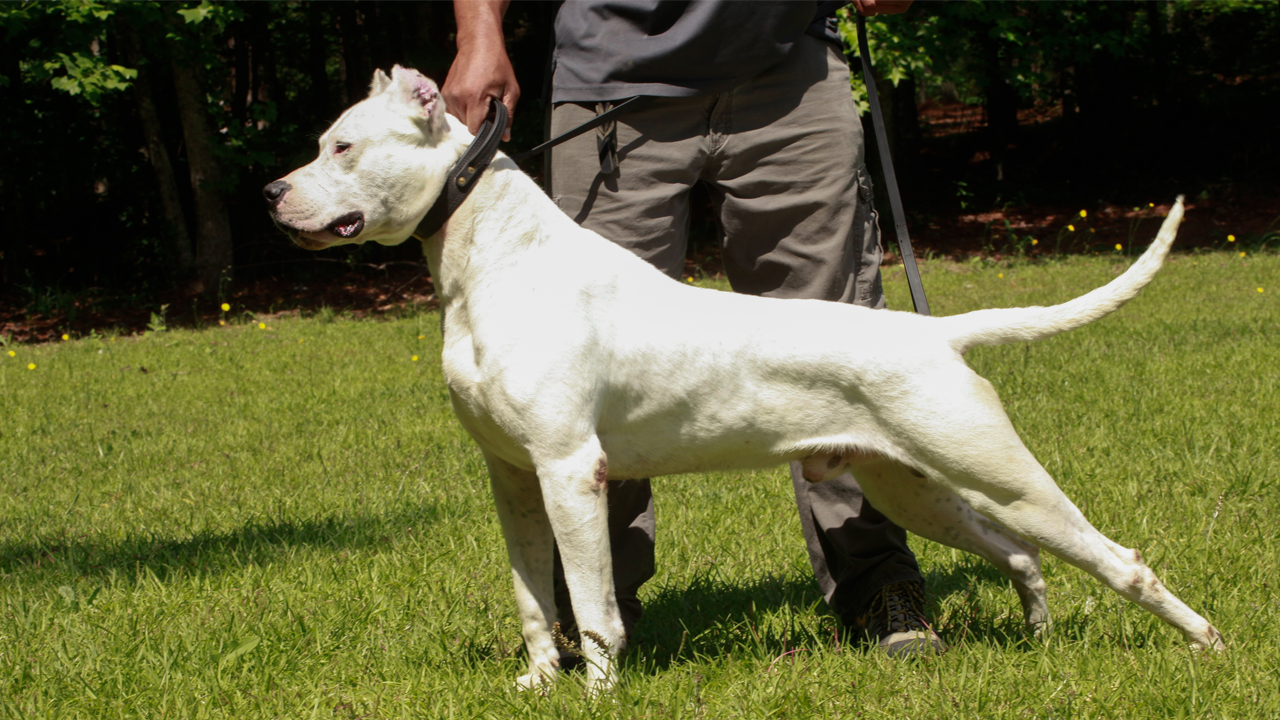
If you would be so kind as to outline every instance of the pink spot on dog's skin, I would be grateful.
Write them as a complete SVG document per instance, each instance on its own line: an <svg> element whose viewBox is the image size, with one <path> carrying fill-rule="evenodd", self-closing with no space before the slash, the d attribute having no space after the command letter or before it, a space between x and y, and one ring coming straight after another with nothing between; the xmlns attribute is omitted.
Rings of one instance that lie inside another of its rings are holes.
<svg viewBox="0 0 1280 720"><path fill-rule="evenodd" d="M594 473L594 478L598 489L602 488L606 485L608 478L608 469L606 457L602 455L597 461Z"/></svg>
<svg viewBox="0 0 1280 720"><path fill-rule="evenodd" d="M434 107L438 94L434 88L429 84L423 83L414 88L413 93L413 97L421 104L428 115L434 111Z"/></svg>

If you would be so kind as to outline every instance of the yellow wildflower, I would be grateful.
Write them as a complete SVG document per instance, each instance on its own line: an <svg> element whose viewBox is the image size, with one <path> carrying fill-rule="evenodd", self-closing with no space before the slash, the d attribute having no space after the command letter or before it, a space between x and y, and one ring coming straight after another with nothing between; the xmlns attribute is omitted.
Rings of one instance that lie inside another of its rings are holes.
<svg viewBox="0 0 1280 720"><path fill-rule="evenodd" d="M33 363L31 363L27 365L28 369L28 370L32 370L36 369L36 365Z"/></svg>
<svg viewBox="0 0 1280 720"><path fill-rule="evenodd" d="M1233 234L1229 234L1227 237L1228 242L1235 242L1236 238Z"/></svg>
<svg viewBox="0 0 1280 720"><path fill-rule="evenodd" d="M1239 255L1240 258L1244 258L1246 256L1246 252L1245 251L1241 251L1239 254Z"/></svg>
<svg viewBox="0 0 1280 720"><path fill-rule="evenodd" d="M226 312L230 310L231 306L227 303L222 303L220 307L223 312Z"/></svg>
<svg viewBox="0 0 1280 720"><path fill-rule="evenodd" d="M1031 238L1031 245L1034 246L1038 245L1038 240L1033 238L1032 240Z"/></svg>
<svg viewBox="0 0 1280 720"><path fill-rule="evenodd" d="M225 326L226 323L225 320L219 320L219 325L221 326Z"/></svg>
<svg viewBox="0 0 1280 720"><path fill-rule="evenodd" d="M1074 225L1068 225L1067 228L1069 231L1073 232L1076 230L1075 229Z"/></svg>
<svg viewBox="0 0 1280 720"><path fill-rule="evenodd" d="M261 330L265 330L267 326L266 327L265 323L260 322L257 327Z"/></svg>
<svg viewBox="0 0 1280 720"><path fill-rule="evenodd" d="M1002 279L1004 278L1004 274L1002 273L998 273L998 278Z"/></svg>
<svg viewBox="0 0 1280 720"><path fill-rule="evenodd" d="M1153 208L1154 207L1154 203L1149 203L1148 206L1149 208Z"/></svg>
<svg viewBox="0 0 1280 720"><path fill-rule="evenodd" d="M1264 291L1265 290L1261 287L1258 287L1257 290L1258 293L1263 293Z"/></svg>
<svg viewBox="0 0 1280 720"><path fill-rule="evenodd" d="M416 354L411 357L411 361L414 362L418 362L419 358Z"/></svg>
<svg viewBox="0 0 1280 720"><path fill-rule="evenodd" d="M416 338L420 340L422 339L425 339L425 335L420 335Z"/></svg>
<svg viewBox="0 0 1280 720"><path fill-rule="evenodd" d="M8 355L11 357L16 357L16 352L12 350L10 350L9 352L8 350Z"/></svg>
<svg viewBox="0 0 1280 720"><path fill-rule="evenodd" d="M70 339L68 334L64 334L60 337L63 341L67 341Z"/></svg>
<svg viewBox="0 0 1280 720"><path fill-rule="evenodd" d="M1082 209L1079 213L1080 218L1086 218L1087 216L1087 210Z"/></svg>
<svg viewBox="0 0 1280 720"><path fill-rule="evenodd" d="M1123 249L1122 245L1118 243L1118 244L1115 245L1115 249L1118 251L1122 250Z"/></svg>

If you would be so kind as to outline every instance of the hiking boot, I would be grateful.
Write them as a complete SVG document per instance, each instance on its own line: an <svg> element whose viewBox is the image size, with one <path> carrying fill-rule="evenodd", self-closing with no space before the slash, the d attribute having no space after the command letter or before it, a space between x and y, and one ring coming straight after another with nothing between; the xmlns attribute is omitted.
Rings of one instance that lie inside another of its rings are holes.
<svg viewBox="0 0 1280 720"><path fill-rule="evenodd" d="M866 611L853 620L852 627L863 632L868 641L875 641L878 647L890 657L911 656L940 653L946 651L946 646L924 618L925 597L920 583L913 581L902 581L885 586L874 595Z"/></svg>

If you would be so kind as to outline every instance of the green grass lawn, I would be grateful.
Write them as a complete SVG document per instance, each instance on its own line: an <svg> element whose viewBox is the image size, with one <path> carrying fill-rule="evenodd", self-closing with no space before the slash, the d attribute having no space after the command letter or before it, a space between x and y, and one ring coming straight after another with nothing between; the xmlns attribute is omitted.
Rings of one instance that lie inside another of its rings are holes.
<svg viewBox="0 0 1280 720"><path fill-rule="evenodd" d="M1002 577L982 562L941 546L913 540L929 585L931 612L951 651L940 657L898 663L840 641L810 574L786 474L779 470L656 480L660 574L645 588L646 610L614 696L591 702L571 676L544 697L511 689L524 661L505 553L479 453L452 417L439 366L439 318L430 312L379 323L331 317L236 320L225 326L0 350L0 716L18 718L723 717L1280 717L1280 496L1280 390L1280 255L1208 254L1176 256L1143 294L1113 317L1035 345L978 349L969 361L997 387L1024 441L1097 527L1120 543L1139 549L1168 587L1225 633L1228 652L1200 657L1184 647L1178 633L1055 558L1044 562L1056 630L1042 641L1023 634L1017 598ZM925 280L936 314L1062 301L1111 279L1126 263L1112 256L1007 265L925 263ZM900 269L886 270L892 307L908 307Z"/></svg>

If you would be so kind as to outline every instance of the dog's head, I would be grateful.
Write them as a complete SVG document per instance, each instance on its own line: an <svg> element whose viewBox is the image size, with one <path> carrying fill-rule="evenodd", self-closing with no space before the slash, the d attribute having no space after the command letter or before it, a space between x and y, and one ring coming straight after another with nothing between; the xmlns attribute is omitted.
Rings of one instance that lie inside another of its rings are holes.
<svg viewBox="0 0 1280 720"><path fill-rule="evenodd" d="M380 70L375 72L368 97L346 111L319 139L319 155L313 162L266 186L264 191L273 219L302 248L317 250L334 245L372 241L388 245L401 243L410 235L443 188L445 177L471 138L445 115L445 103L435 83L416 71L396 65L389 76Z"/></svg>

